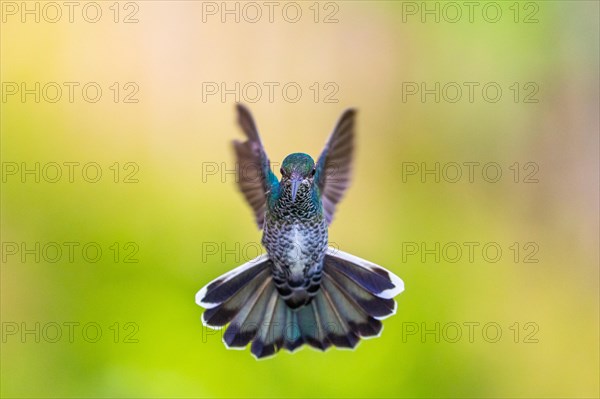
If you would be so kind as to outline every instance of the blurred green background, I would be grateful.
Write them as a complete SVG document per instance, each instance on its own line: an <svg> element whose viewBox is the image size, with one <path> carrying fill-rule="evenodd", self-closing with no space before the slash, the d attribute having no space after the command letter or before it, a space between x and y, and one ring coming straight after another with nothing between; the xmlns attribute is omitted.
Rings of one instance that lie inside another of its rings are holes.
<svg viewBox="0 0 600 399"><path fill-rule="evenodd" d="M479 2L469 22L469 9L460 1L461 19L445 2L298 2L303 15L295 24L279 2L270 23L266 5L258 22L247 4L182 1L97 2L102 12L99 22L87 22L81 14L87 3L78 3L70 23L67 6L61 6L63 18L54 24L55 10L39 3L40 23L21 9L25 3L3 1L2 6L1 47L2 264L1 269L1 393L3 397L593 397L599 396L599 292L598 133L599 3L595 1ZM385 266L403 278L407 290L398 297L398 313L385 321L382 337L364 342L354 351L330 350L325 353L305 349L258 362L247 352L225 350L218 333L204 329L193 295L207 282L254 256L260 237L250 211L236 187L231 139L242 137L234 122L235 96L206 95L207 82L226 82L228 89L254 81L266 90L257 102L253 91L239 94L253 112L272 162L279 163L289 152L304 151L317 157L338 115L347 107L359 108L358 143L355 178L330 230L330 240L343 250ZM486 182L477 168L472 184L465 174L457 183L402 173L408 162L434 169L435 163L496 162L504 172L497 183ZM450 102L454 94L403 97L409 85L479 82L471 103L466 88L459 102ZM454 241L465 250L455 263L451 252L422 256L407 253L407 245L443 246ZM86 82L96 82L103 90L98 103L86 102L80 91ZM87 182L81 175L82 166L95 161L103 172L97 183ZM485 101L480 87L494 81L503 89L498 102ZM281 86L295 81L303 91L297 103L283 97ZM503 250L497 263L484 258L480 248L491 241ZM81 252L86 242L102 248L102 257L93 264ZM32 93L21 100L21 83L33 89L40 81L40 103ZM527 162L536 164L535 183L524 183ZM63 87L63 98L52 104L54 85L41 89L50 81ZM40 182L21 171L40 163ZM62 179L52 184L54 173L51 162L62 165ZM71 183L64 162L79 162ZM464 242L479 243L471 263ZM78 82L72 103L64 82ZM278 82L272 103L264 82ZM221 9L239 7L240 23ZM65 244L78 243L71 263ZM62 256L53 263L55 246L63 247ZM517 161L520 172L517 184L511 166ZM22 259L21 243L34 251ZM425 9L439 10L439 23ZM534 87L536 102L524 102ZM86 18L94 19L95 8L88 8ZM66 323L75 323L72 340Z"/></svg>

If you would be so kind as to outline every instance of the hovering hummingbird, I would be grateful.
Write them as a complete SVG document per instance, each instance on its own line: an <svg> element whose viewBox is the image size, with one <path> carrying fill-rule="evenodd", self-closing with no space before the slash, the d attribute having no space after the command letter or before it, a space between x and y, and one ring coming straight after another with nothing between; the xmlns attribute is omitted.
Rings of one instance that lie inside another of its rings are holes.
<svg viewBox="0 0 600 399"><path fill-rule="evenodd" d="M294 153L287 156L281 165L281 181L274 174L249 109L237 104L238 122L246 137L246 142L233 141L237 159L237 179L240 189L252 208L259 228L263 230L262 242L266 253L232 270L209 283L196 294L196 303L206 309L201 317L205 326L219 329L229 324L222 339L228 348L243 349L252 341L251 352L257 358L273 355L282 348L293 351L304 344L323 350L331 346L354 348L361 338L379 336L383 327L380 320L395 313L397 304L392 298L404 290L403 281L393 273L372 263L328 246L328 226L332 221L336 206L349 186L353 159L354 142L355 110L349 109L342 114L316 163L308 154ZM250 169L259 171L257 175L247 173Z"/></svg>

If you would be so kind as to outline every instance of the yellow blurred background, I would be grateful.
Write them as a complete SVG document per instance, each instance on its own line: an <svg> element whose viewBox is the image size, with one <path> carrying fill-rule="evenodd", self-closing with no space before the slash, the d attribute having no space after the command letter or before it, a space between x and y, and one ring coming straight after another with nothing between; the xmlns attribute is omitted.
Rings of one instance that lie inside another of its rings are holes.
<svg viewBox="0 0 600 399"><path fill-rule="evenodd" d="M595 1L483 2L404 2L382 1L290 2L111 1L63 3L2 1L1 49L2 264L1 271L1 393L3 397L593 397L599 396L599 214L598 209L599 3ZM231 140L242 137L233 114L236 100L251 108L272 162L277 165L288 153L302 151L317 157L337 117L348 106L359 109L356 167L353 183L330 229L330 242L341 249L389 268L405 280L406 291L398 297L398 313L385 321L382 337L364 342L354 351L305 349L258 362L246 351L226 351L218 332L204 329L194 295L205 283L254 256L260 237L249 208L236 188Z"/></svg>

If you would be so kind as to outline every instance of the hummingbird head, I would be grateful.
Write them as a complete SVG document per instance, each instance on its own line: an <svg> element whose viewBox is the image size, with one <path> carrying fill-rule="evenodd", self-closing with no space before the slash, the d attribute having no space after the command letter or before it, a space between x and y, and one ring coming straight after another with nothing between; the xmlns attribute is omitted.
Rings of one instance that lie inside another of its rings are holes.
<svg viewBox="0 0 600 399"><path fill-rule="evenodd" d="M282 177L281 181L284 186L289 186L291 190L292 201L295 201L298 190L302 185L311 186L316 169L313 159L308 155L304 153L294 153L287 156L284 160L280 170Z"/></svg>

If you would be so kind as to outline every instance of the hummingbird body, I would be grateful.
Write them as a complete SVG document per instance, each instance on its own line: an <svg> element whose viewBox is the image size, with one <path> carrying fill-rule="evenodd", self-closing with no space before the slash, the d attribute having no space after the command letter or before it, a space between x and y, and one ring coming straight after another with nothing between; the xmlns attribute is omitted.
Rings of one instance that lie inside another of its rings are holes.
<svg viewBox="0 0 600 399"><path fill-rule="evenodd" d="M282 348L293 351L304 344L323 350L331 346L354 348L362 337L378 336L382 329L381 319L396 313L396 303L392 298L404 290L403 281L391 272L375 264L328 246L328 229L337 205L349 185L352 166L354 143L354 110L348 110L341 117L316 163L308 154L294 153L287 156L282 163L280 181L274 174L249 110L238 104L238 121L247 138L244 142L234 141L238 165L238 182L240 189L253 210L258 227L264 230L262 240L266 253L224 274L203 287L196 295L196 302L207 310L202 315L203 324L213 328L227 327L222 339L228 348L244 348L251 342L251 352L257 359L272 355ZM250 169L259 171L257 175L247 173Z"/></svg>
<svg viewBox="0 0 600 399"><path fill-rule="evenodd" d="M273 263L272 268L272 275L278 291L288 306L294 309L307 304L316 293L320 285L323 262L327 248L328 238L328 227L318 195L316 188L308 183L300 185L294 199L292 197L292 184L281 184L276 192L271 192L267 203L262 242ZM292 154L291 156L309 156L305 154Z"/></svg>

